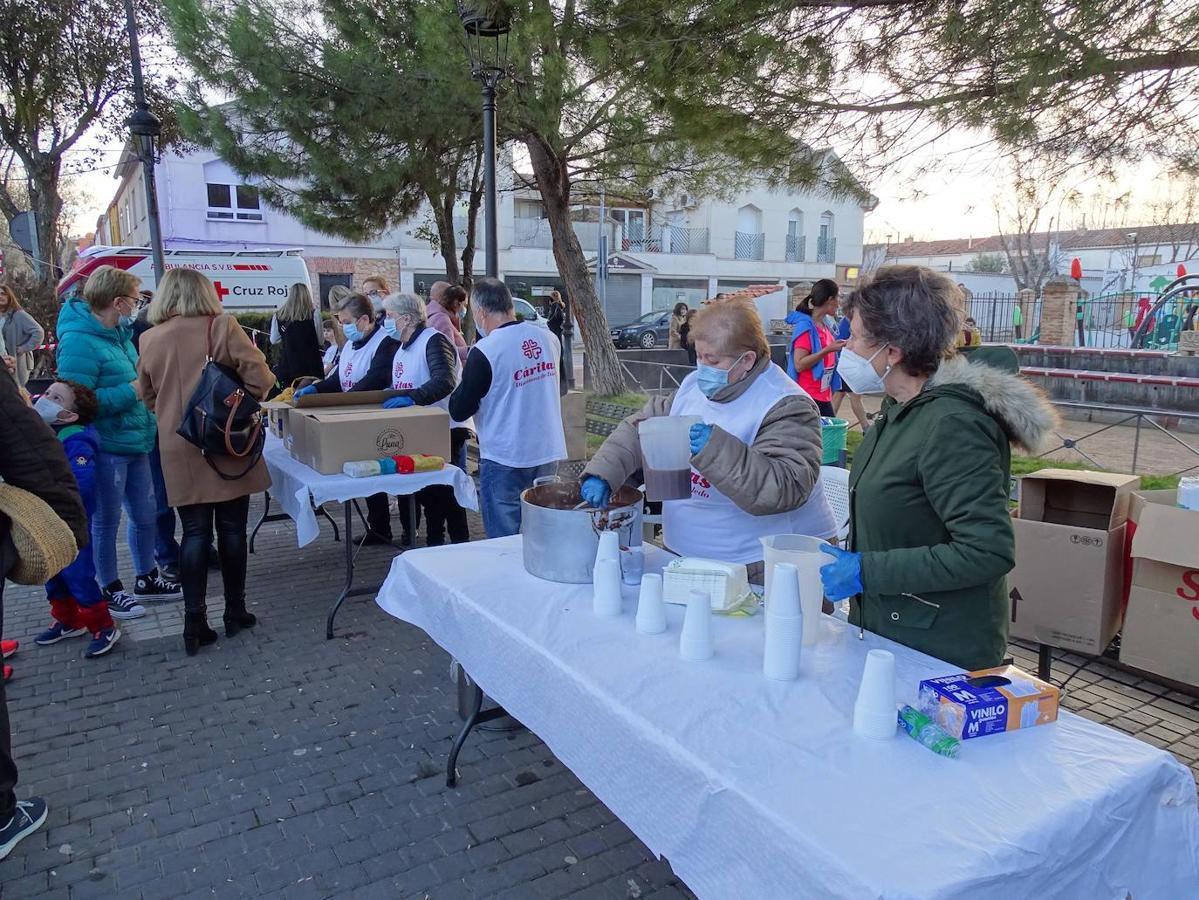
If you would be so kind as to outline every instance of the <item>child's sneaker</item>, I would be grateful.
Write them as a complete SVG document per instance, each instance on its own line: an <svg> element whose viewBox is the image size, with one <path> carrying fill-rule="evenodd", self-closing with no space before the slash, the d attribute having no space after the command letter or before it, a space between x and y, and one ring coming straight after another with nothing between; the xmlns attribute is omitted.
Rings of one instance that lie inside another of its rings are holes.
<svg viewBox="0 0 1199 900"><path fill-rule="evenodd" d="M89 633L85 628L69 628L56 620L50 627L35 638L35 643L41 646L49 646L67 638L78 637Z"/></svg>
<svg viewBox="0 0 1199 900"><path fill-rule="evenodd" d="M120 630L114 626L96 634L90 642L84 654L85 658L95 658L103 655L110 651L121 636Z"/></svg>
<svg viewBox="0 0 1199 900"><path fill-rule="evenodd" d="M124 590L119 580L105 588L102 593L107 604L110 615L116 619L134 619L146 615L146 609Z"/></svg>
<svg viewBox="0 0 1199 900"><path fill-rule="evenodd" d="M150 600L172 600L182 598L183 593L181 585L178 581L169 581L162 576L157 568L147 574L137 576L134 589L134 598L139 601Z"/></svg>
<svg viewBox="0 0 1199 900"><path fill-rule="evenodd" d="M16 640L4 640L0 642L0 656L6 660L16 653L19 647L19 642Z"/></svg>

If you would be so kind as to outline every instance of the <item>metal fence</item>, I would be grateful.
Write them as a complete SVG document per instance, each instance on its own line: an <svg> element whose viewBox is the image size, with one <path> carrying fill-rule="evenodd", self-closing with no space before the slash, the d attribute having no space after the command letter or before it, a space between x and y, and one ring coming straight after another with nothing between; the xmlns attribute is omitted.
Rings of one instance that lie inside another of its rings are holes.
<svg viewBox="0 0 1199 900"><path fill-rule="evenodd" d="M836 239L833 237L817 237L816 258L816 263L834 263L836 260Z"/></svg>
<svg viewBox="0 0 1199 900"><path fill-rule="evenodd" d="M1180 332L1189 325L1193 328L1195 298L1180 298L1155 314L1151 308L1158 296L1148 293L1123 292L1080 299L1076 308L1072 346L1111 349L1173 350L1177 348ZM1021 299L1018 294L974 294L967 304L967 315L973 319L985 342L1032 343L1039 341L1042 304L1041 297ZM1147 321L1145 336L1134 345L1134 336L1140 326Z"/></svg>
<svg viewBox="0 0 1199 900"><path fill-rule="evenodd" d="M752 233L737 231L735 235L734 248L734 258L741 259L764 260L765 233Z"/></svg>
<svg viewBox="0 0 1199 900"><path fill-rule="evenodd" d="M805 261L805 236L796 234L786 234L784 261L791 262L801 262Z"/></svg>
<svg viewBox="0 0 1199 900"><path fill-rule="evenodd" d="M665 225L651 229L647 237L637 234L624 236L622 243L623 249L627 251L645 253L684 254L705 254L709 252L709 232L707 228L693 228L670 225Z"/></svg>

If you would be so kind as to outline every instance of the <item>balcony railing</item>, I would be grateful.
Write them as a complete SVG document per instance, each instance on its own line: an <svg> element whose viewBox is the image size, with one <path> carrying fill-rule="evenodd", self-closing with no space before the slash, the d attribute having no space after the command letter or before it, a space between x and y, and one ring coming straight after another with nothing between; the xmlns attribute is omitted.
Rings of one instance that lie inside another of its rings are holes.
<svg viewBox="0 0 1199 900"><path fill-rule="evenodd" d="M804 235L788 234L786 237L784 262L801 262L805 261L806 242Z"/></svg>
<svg viewBox="0 0 1199 900"><path fill-rule="evenodd" d="M764 260L765 233L751 233L735 231L734 253L735 259Z"/></svg>
<svg viewBox="0 0 1199 900"><path fill-rule="evenodd" d="M514 234L513 245L517 247L552 249L552 236L548 220L517 217L514 221ZM574 222L573 227L584 251L593 253L598 251L599 224L595 222ZM610 224L608 228L609 247L613 246L616 225Z"/></svg>
<svg viewBox="0 0 1199 900"><path fill-rule="evenodd" d="M642 253L688 254L709 254L709 233L707 228L692 228L668 225L651 230L649 237L638 234L625 236L622 242L623 250Z"/></svg>
<svg viewBox="0 0 1199 900"><path fill-rule="evenodd" d="M816 261L819 263L835 263L836 259L836 239L832 237L817 237L817 256Z"/></svg>

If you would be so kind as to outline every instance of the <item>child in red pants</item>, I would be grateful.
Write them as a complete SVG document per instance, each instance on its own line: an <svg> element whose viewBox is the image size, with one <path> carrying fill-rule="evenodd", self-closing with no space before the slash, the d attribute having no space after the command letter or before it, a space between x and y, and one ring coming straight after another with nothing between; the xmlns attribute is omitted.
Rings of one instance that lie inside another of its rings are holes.
<svg viewBox="0 0 1199 900"><path fill-rule="evenodd" d="M92 638L84 654L88 658L98 657L110 651L120 637L97 581L92 549L88 547L79 552L75 560L45 585L53 619L52 625L35 639L35 643L46 646L67 638L91 634ZM95 456L99 446L99 435L91 424L98 411L96 395L88 388L75 382L58 382L52 384L35 405L35 409L54 430L62 443L75 478L90 522L95 508Z"/></svg>

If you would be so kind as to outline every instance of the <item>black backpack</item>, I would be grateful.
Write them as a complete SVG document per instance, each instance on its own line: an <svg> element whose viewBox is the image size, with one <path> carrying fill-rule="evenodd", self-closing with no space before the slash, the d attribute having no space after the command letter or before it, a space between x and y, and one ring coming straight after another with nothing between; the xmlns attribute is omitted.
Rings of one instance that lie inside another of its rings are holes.
<svg viewBox="0 0 1199 900"><path fill-rule="evenodd" d="M207 358L199 382L185 408L177 434L200 449L205 460L223 480L237 480L247 474L261 458L265 439L261 406L255 398L248 394L241 379L233 369L214 361L212 354L212 329L217 317L212 317L208 325ZM226 474L217 467L212 457L229 457L247 461L243 470L234 475Z"/></svg>

